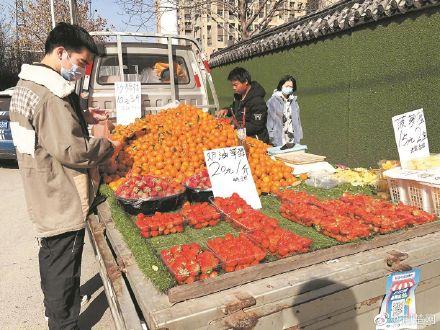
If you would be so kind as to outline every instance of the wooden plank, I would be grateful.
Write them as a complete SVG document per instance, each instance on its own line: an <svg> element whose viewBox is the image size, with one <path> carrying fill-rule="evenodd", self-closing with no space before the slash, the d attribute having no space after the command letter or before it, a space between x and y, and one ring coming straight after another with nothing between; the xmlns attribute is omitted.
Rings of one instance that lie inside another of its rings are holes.
<svg viewBox="0 0 440 330"><path fill-rule="evenodd" d="M216 278L212 278L191 284L178 286L170 289L168 293L168 297L171 303L174 303L203 296L240 285L282 273L309 266L330 260L393 244L413 238L436 232L440 230L440 221L435 222L422 225L399 232L378 236L370 240L335 246L329 248L295 256L267 263L261 264L235 272L227 273Z"/></svg>
<svg viewBox="0 0 440 330"><path fill-rule="evenodd" d="M105 202L98 206L98 213L100 220L100 222L104 224L106 229L106 235L116 255L122 259L124 263L124 273L136 298L138 304L146 321L151 329L156 329L155 325L156 323L152 315L156 309L164 309L171 306L168 301L167 296L159 292L153 285L149 279L145 277L132 256L131 251L123 239L121 234L116 228L111 216L111 211L108 202Z"/></svg>
<svg viewBox="0 0 440 330"><path fill-rule="evenodd" d="M320 162L324 161L326 157L307 153L303 153L294 152L290 153L280 154L273 156L278 160L280 160L294 165L305 164Z"/></svg>
<svg viewBox="0 0 440 330"><path fill-rule="evenodd" d="M109 305L115 322L118 329L142 329L142 325L134 305L127 287L121 275L110 249L107 244L102 229L99 225L98 220L95 216L90 216L87 221L88 225L88 230L90 239L100 266L100 273Z"/></svg>

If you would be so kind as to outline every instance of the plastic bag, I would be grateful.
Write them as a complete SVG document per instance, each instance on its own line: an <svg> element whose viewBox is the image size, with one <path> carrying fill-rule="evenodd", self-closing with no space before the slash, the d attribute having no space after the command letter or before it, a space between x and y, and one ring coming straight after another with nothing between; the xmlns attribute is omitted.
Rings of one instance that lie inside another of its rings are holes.
<svg viewBox="0 0 440 330"><path fill-rule="evenodd" d="M305 182L308 186L317 187L315 188L329 189L333 188L339 185L341 182L332 176L332 174L326 171L321 171L319 172L314 172L310 173L309 178Z"/></svg>

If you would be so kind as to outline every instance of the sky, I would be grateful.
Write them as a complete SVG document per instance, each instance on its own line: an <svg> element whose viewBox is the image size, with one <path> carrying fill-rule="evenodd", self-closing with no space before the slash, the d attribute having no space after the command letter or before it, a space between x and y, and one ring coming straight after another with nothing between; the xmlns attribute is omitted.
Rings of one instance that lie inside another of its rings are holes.
<svg viewBox="0 0 440 330"><path fill-rule="evenodd" d="M129 15L124 12L122 7L118 4L116 0L91 0L92 7L92 11L96 10L96 13L103 17L107 19L108 23L115 26L115 30L124 31L128 31L133 32L137 30L137 27L130 26L124 23L129 20ZM152 20L148 27L148 31L143 28L143 32L151 32L155 32L155 25ZM16 0L0 0L1 4L5 3L9 6L14 6ZM54 0L57 1L67 1L65 0Z"/></svg>
<svg viewBox="0 0 440 330"><path fill-rule="evenodd" d="M114 0L92 0L92 11L96 9L98 14L107 19L110 24L114 25L117 30L122 31L128 31L132 32L137 30L137 27L135 27L125 24L125 22L128 22L130 18L128 14L124 13L123 8ZM155 25L153 21L149 25L149 30L145 31L145 27L143 32L151 32L155 32Z"/></svg>

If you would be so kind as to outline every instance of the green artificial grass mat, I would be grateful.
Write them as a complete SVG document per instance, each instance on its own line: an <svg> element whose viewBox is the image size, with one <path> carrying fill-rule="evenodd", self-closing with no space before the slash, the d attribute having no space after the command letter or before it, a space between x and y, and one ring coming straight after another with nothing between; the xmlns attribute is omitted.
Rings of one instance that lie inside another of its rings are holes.
<svg viewBox="0 0 440 330"><path fill-rule="evenodd" d="M153 284L159 291L164 293L170 288L176 285L176 282L156 253L152 241L146 239L141 236L131 217L125 213L118 203L110 187L106 185L101 185L99 190L102 195L106 197L110 206L112 218L118 231L122 234L124 240L131 251L140 269L146 277L150 279Z"/></svg>
<svg viewBox="0 0 440 330"><path fill-rule="evenodd" d="M134 224L136 217L126 214L118 203L111 189L106 185L101 185L100 189L100 193L107 198L110 207L113 220L117 229L122 235L124 240L132 252L137 263L142 272L150 279L153 284L160 292L165 293L169 289L177 284L161 260L160 253L163 249L167 249L175 245L186 244L194 242L206 249L206 242L211 238L223 236L227 233L238 234L237 230L233 228L230 224L224 221L219 222L217 226L200 229L194 229L186 225L183 233L179 233L146 239L141 236L138 229ZM307 237L313 240L311 250L318 250L341 244L335 240L319 233L313 228L304 226L290 221L282 217L279 212L280 203L273 195L267 195L261 197L263 207L262 212L278 220L281 227L291 231L301 236ZM309 187L303 183L294 190L302 190L323 199L332 199L340 197L345 192L349 192L355 194L373 194L373 189L369 187L356 187L346 184L327 190ZM268 256L264 261L269 262L277 259L274 256Z"/></svg>

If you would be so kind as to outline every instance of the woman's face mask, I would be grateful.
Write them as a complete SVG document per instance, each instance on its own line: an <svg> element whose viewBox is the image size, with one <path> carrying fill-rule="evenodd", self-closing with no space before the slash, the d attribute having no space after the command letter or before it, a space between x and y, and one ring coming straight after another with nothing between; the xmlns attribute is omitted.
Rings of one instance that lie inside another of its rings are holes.
<svg viewBox="0 0 440 330"><path fill-rule="evenodd" d="M68 81L75 81L80 79L85 73L85 69L73 63L72 62L67 52L65 51L64 50L61 60L61 71L60 73L62 77ZM63 59L67 59L70 63L72 65L70 69L65 68L62 63Z"/></svg>
<svg viewBox="0 0 440 330"><path fill-rule="evenodd" d="M288 96L292 94L293 94L293 87L287 87L283 86L282 89L282 93L287 96Z"/></svg>

